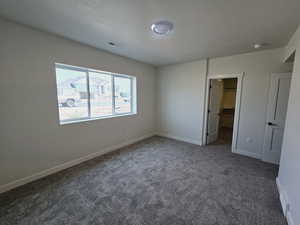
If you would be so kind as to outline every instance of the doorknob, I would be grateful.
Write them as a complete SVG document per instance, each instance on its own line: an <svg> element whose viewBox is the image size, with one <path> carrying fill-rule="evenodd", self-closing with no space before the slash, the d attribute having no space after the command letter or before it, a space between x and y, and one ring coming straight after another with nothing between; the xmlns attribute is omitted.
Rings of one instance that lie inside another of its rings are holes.
<svg viewBox="0 0 300 225"><path fill-rule="evenodd" d="M266 123L270 126L275 126L277 125L271 122Z"/></svg>

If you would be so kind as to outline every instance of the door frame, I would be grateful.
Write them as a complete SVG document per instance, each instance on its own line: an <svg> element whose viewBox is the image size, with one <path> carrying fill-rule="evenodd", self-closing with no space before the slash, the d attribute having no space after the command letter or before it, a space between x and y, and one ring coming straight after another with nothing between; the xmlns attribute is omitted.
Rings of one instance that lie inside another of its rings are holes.
<svg viewBox="0 0 300 225"><path fill-rule="evenodd" d="M285 73L272 73L269 80L268 97L267 107L265 119L267 121L265 122L264 137L263 146L261 160L262 158L262 161L271 163L279 165L280 161L279 163L275 163L271 161L270 160L266 155L267 149L266 150L267 144L267 124L269 121L270 120L269 115L270 111L272 110L274 101L276 101L277 95L272 96L271 90L272 86L272 80L275 76L275 78L283 76L290 76L290 78L292 78L292 74L291 72L287 72ZM285 125L284 128L285 130ZM286 123L286 120L285 121Z"/></svg>
<svg viewBox="0 0 300 225"><path fill-rule="evenodd" d="M238 78L237 79L237 83L236 98L235 107L234 124L233 129L232 148L232 152L236 154L236 149L238 133L240 114L240 110L242 93L243 83L244 73L235 73L231 74L208 74L206 81L205 101L204 108L204 120L202 132L202 141L203 145L206 145L207 137L206 133L207 133L208 114L208 110L209 98L210 90L209 86L210 84L210 80L215 79Z"/></svg>

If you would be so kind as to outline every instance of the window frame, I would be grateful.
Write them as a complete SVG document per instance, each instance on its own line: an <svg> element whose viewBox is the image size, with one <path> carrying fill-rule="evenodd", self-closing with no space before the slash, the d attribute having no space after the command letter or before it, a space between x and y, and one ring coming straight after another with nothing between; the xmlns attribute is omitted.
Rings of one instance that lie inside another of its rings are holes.
<svg viewBox="0 0 300 225"><path fill-rule="evenodd" d="M136 82L137 78L131 75L121 74L98 70L90 68L76 66L60 63L54 63L55 73L56 81L57 79L56 68L62 69L65 69L77 71L86 73L87 97L87 103L88 117L81 117L74 119L69 119L61 120L60 117L58 97L58 90L56 82L57 98L58 119L60 125L76 123L104 119L136 115L137 113L137 90ZM93 117L91 115L91 107L90 80L89 72L93 72L97 73L104 74L111 76L112 96L112 114L103 116ZM116 98L115 93L115 77L125 78L130 80L130 112L121 113L117 113L115 109L115 102Z"/></svg>

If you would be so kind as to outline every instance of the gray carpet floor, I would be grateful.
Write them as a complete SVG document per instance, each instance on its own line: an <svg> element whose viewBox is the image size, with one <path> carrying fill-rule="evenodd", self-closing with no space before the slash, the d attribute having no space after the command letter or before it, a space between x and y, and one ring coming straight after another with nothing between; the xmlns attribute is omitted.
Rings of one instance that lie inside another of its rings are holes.
<svg viewBox="0 0 300 225"><path fill-rule="evenodd" d="M230 153L230 145L211 145L203 147L159 137L153 137L115 152L92 160L0 195L0 225L11 225L94 225L98 224L117 225L241 225L287 225L281 211L280 204L276 188L275 179L277 172L277 167L257 160Z"/></svg>

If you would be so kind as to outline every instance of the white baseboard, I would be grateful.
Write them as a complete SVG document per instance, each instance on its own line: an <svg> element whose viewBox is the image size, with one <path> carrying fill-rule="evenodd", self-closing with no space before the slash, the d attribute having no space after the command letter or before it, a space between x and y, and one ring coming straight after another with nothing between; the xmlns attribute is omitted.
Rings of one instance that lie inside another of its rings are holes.
<svg viewBox="0 0 300 225"><path fill-rule="evenodd" d="M44 177L63 170L68 168L79 164L86 161L102 155L107 153L129 145L135 143L144 139L146 139L155 135L156 134L152 133L147 135L146 135L126 141L120 144L119 144L105 148L98 152L93 153L88 155L56 166L42 171L26 177L17 180L3 185L0 185L0 193L2 193L10 190L22 185L26 184Z"/></svg>
<svg viewBox="0 0 300 225"><path fill-rule="evenodd" d="M286 217L288 224L289 225L295 225L295 223L293 221L292 216L290 211L288 211Z"/></svg>
<svg viewBox="0 0 300 225"><path fill-rule="evenodd" d="M198 145L200 145L201 147L202 143L202 142L198 140L193 139L185 137L181 137L173 135L167 133L163 133L159 132L155 134L162 137L164 137L177 140L193 144Z"/></svg>
<svg viewBox="0 0 300 225"><path fill-rule="evenodd" d="M282 208L283 213L287 220L288 224L289 225L295 225L295 223L293 221L291 213L289 207L289 200L286 192L280 182L279 178L277 176L276 180L277 188L279 193L281 206Z"/></svg>
<svg viewBox="0 0 300 225"><path fill-rule="evenodd" d="M238 154L239 154L250 157L258 159L261 159L261 155L258 153L251 152L246 150L236 149L232 152Z"/></svg>
<svg viewBox="0 0 300 225"><path fill-rule="evenodd" d="M282 208L282 213L283 211L284 216L286 216L287 208L287 203L288 205L286 193L283 189L281 184L277 176L276 181L276 183L279 194L281 204Z"/></svg>

